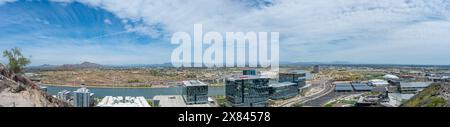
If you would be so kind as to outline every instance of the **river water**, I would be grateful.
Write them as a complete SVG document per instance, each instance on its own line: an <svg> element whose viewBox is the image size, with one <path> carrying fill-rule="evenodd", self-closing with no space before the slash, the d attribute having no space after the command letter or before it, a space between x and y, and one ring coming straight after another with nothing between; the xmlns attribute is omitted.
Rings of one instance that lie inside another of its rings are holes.
<svg viewBox="0 0 450 127"><path fill-rule="evenodd" d="M148 99L152 98L156 95L181 95L181 87L171 87L167 88L88 88L94 95L95 97L102 98L106 96L143 96ZM56 95L59 92L63 90L75 91L76 90L81 87L54 86L49 86L43 85L47 87L47 92L52 95ZM224 87L209 87L208 90L208 95L210 96L214 96L225 95L225 91Z"/></svg>

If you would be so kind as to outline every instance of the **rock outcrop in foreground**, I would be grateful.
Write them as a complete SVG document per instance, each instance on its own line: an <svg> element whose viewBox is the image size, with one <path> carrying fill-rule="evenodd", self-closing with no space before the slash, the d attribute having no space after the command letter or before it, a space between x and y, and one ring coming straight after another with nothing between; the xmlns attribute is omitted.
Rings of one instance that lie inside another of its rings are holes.
<svg viewBox="0 0 450 127"><path fill-rule="evenodd" d="M15 74L11 72L4 66L0 64L0 107L69 107L70 105L63 101L59 100L44 92L39 89L41 88L30 80L22 76Z"/></svg>
<svg viewBox="0 0 450 127"><path fill-rule="evenodd" d="M450 84L448 83L434 83L432 85L420 92L412 98L404 103L401 107L450 107Z"/></svg>

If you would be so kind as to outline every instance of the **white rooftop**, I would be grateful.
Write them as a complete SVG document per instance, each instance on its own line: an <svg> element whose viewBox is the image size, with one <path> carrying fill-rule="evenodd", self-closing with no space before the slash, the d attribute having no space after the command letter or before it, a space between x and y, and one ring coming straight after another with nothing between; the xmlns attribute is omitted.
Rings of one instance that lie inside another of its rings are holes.
<svg viewBox="0 0 450 127"><path fill-rule="evenodd" d="M405 83L401 83L400 86L403 88L424 88L429 86L433 83L429 82L409 82Z"/></svg>
<svg viewBox="0 0 450 127"><path fill-rule="evenodd" d="M369 83L376 86L389 85L389 82L385 81L387 80L376 79L372 79L374 80L369 80Z"/></svg>
<svg viewBox="0 0 450 127"><path fill-rule="evenodd" d="M270 78L266 75L234 75L229 78L227 79L232 80L245 80L253 79L268 78L266 79Z"/></svg>
<svg viewBox="0 0 450 127"><path fill-rule="evenodd" d="M211 107L211 105L207 104L195 104L187 105L181 95L158 95L153 97L153 100L158 100L159 102L159 107ZM208 100L210 100L209 97Z"/></svg>
<svg viewBox="0 0 450 127"><path fill-rule="evenodd" d="M81 88L80 88L73 92L78 93L89 93L89 89L87 89L85 85L81 85Z"/></svg>
<svg viewBox="0 0 450 127"><path fill-rule="evenodd" d="M283 87L287 86L296 85L295 83L289 82L280 82L282 83L277 83L269 84L270 87Z"/></svg>
<svg viewBox="0 0 450 127"><path fill-rule="evenodd" d="M291 70L286 73L287 74L307 74L308 72L304 70Z"/></svg>
<svg viewBox="0 0 450 127"><path fill-rule="evenodd" d="M384 76L383 77L383 78L388 79L399 79L399 77L394 75L388 74Z"/></svg>
<svg viewBox="0 0 450 127"><path fill-rule="evenodd" d="M96 106L99 107L151 107L148 103L146 99L145 98L141 96L137 97L125 96L127 97L119 96L115 97L109 96L107 96L102 99L102 101Z"/></svg>
<svg viewBox="0 0 450 127"><path fill-rule="evenodd" d="M208 85L198 80L189 80L187 81L183 81L183 84L186 86L206 86Z"/></svg>

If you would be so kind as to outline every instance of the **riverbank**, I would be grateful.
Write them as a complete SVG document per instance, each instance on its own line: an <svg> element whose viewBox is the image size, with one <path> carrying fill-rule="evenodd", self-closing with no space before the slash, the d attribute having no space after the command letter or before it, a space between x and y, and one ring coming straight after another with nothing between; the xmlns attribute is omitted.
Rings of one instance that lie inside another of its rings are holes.
<svg viewBox="0 0 450 127"><path fill-rule="evenodd" d="M148 99L150 99L158 95L181 95L182 93L182 87L157 88L104 88L94 88L92 87L88 90L93 93L94 93L94 97L98 98L102 98L106 96L143 96ZM58 92L65 90L71 91L75 91L80 87L76 87L70 86L72 87L58 86L47 86L47 93L54 95L58 94ZM208 90L208 96L221 96L225 95L225 88L223 87L209 87Z"/></svg>

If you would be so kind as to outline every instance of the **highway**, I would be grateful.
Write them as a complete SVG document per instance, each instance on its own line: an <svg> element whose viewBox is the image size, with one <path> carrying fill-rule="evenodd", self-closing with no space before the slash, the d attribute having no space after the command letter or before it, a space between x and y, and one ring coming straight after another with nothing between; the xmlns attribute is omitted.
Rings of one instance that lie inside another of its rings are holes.
<svg viewBox="0 0 450 127"><path fill-rule="evenodd" d="M327 77L323 77L325 78L319 78L316 80L312 81L312 87L320 88L321 89L317 92L307 96L299 96L286 100L280 104L276 105L278 107L291 107L295 105L296 104L303 104L314 100L324 96L334 91L331 78Z"/></svg>

